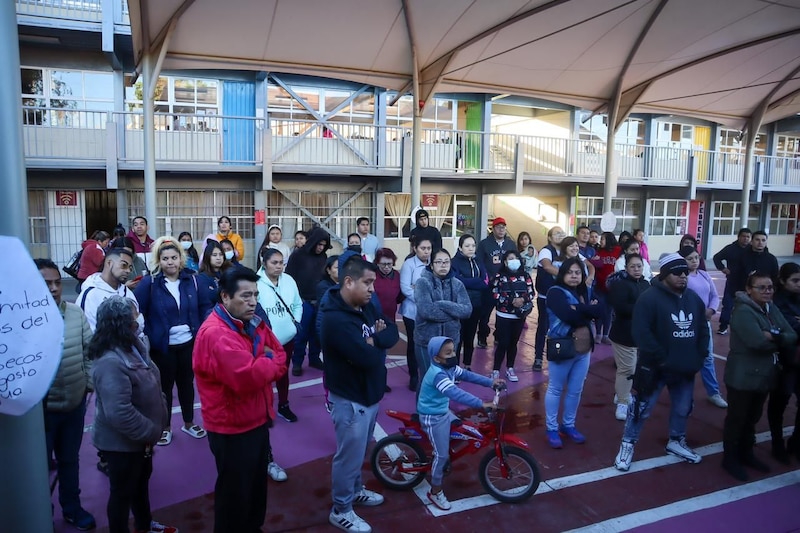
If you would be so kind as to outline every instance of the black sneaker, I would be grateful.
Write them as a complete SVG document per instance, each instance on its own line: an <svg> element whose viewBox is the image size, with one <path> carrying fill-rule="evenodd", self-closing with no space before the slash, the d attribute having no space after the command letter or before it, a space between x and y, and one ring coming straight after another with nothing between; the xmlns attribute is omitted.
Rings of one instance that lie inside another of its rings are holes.
<svg viewBox="0 0 800 533"><path fill-rule="evenodd" d="M317 360L310 361L308 365L310 367L321 371L324 370L324 364L321 360L317 359Z"/></svg>
<svg viewBox="0 0 800 533"><path fill-rule="evenodd" d="M543 360L541 359L535 359L533 364L532 369L535 372L541 372L543 368Z"/></svg>
<svg viewBox="0 0 800 533"><path fill-rule="evenodd" d="M109 475L108 467L108 463L101 460L102 461L98 461L96 466L97 466L98 471L107 476Z"/></svg>
<svg viewBox="0 0 800 533"><path fill-rule="evenodd" d="M298 366L293 366L291 372L293 376L302 376L303 372L302 367Z"/></svg>
<svg viewBox="0 0 800 533"><path fill-rule="evenodd" d="M477 348L481 348L483 349L487 348L488 339L479 339L476 346Z"/></svg>
<svg viewBox="0 0 800 533"><path fill-rule="evenodd" d="M728 327L720 327L716 333L723 336L728 334Z"/></svg>
<svg viewBox="0 0 800 533"><path fill-rule="evenodd" d="M288 422L293 423L298 421L298 418L291 410L288 403L281 405L278 409L278 413L282 418Z"/></svg>
<svg viewBox="0 0 800 533"><path fill-rule="evenodd" d="M89 512L84 509L79 507L75 513L63 513L63 519L77 529L83 531L88 531L96 528L96 523L94 517Z"/></svg>

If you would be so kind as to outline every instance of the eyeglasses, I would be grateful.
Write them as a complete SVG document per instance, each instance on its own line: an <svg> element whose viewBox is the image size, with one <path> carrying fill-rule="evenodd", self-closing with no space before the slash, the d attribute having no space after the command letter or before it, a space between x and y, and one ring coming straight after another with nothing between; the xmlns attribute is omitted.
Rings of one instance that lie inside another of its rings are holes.
<svg viewBox="0 0 800 533"><path fill-rule="evenodd" d="M437 266L446 266L450 265L451 261L449 260L435 260L437 261L433 261L433 264Z"/></svg>
<svg viewBox="0 0 800 533"><path fill-rule="evenodd" d="M394 265L394 263L386 262L379 262L378 265L380 267L393 267Z"/></svg>
<svg viewBox="0 0 800 533"><path fill-rule="evenodd" d="M773 292L775 289L773 285L760 285L758 286L751 286L751 287L759 292L764 293L769 292Z"/></svg>
<svg viewBox="0 0 800 533"><path fill-rule="evenodd" d="M120 261L117 263L119 267L123 270L132 271L134 267L130 264L123 260L124 261Z"/></svg>

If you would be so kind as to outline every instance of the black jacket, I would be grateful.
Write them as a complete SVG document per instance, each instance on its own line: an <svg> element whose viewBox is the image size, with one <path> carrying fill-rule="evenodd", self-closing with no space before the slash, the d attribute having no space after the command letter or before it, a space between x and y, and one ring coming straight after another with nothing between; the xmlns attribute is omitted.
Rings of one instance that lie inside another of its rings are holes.
<svg viewBox="0 0 800 533"><path fill-rule="evenodd" d="M457 278L464 284L474 310L482 306L482 299L489 291L489 279L485 268L477 258L477 253L475 258L468 258L459 250L452 259L452 270Z"/></svg>
<svg viewBox="0 0 800 533"><path fill-rule="evenodd" d="M477 259L482 262L491 280L499 271L502 265L502 254L506 251L517 251L515 242L507 236L499 244L492 233L478 243L476 254Z"/></svg>
<svg viewBox="0 0 800 533"><path fill-rule="evenodd" d="M774 303L782 313L793 330L800 336L800 320L797 318L800 317L800 296L791 293L787 290L779 289L775 295L773 301Z"/></svg>
<svg viewBox="0 0 800 533"><path fill-rule="evenodd" d="M765 273L770 276L774 283L778 283L779 269L777 258L766 249L762 252L756 252L750 246L745 248L729 277L729 281L732 285L733 292L744 291L746 286L747 279L750 274L754 272L760 272Z"/></svg>
<svg viewBox="0 0 800 533"><path fill-rule="evenodd" d="M316 300L316 292L317 284L324 275L327 258L326 251L332 248L329 234L323 228L314 228L310 233L305 245L290 255L286 271L296 282L300 296L305 301L311 302ZM326 247L320 254L316 253L316 247L322 239L328 243Z"/></svg>
<svg viewBox="0 0 800 533"><path fill-rule="evenodd" d="M613 325L609 337L613 342L630 347L636 347L632 332L633 315L636 302L643 293L650 288L650 283L643 278L635 279L626 274L610 284L608 295L608 303L614 311Z"/></svg>
<svg viewBox="0 0 800 533"><path fill-rule="evenodd" d="M713 262L717 270L721 271L726 268L731 272L727 277L725 291L732 297L735 291L733 287L737 279L741 277L737 271L742 256L746 250L750 249L750 246L743 247L739 246L738 240L725 246L713 256Z"/></svg>
<svg viewBox="0 0 800 533"><path fill-rule="evenodd" d="M664 372L688 376L693 376L701 369L708 352L710 334L705 315L705 305L696 293L688 289L679 295L667 288L662 282L654 280L650 289L642 294L635 305L632 324L633 339L639 349L639 360L641 364L648 364Z"/></svg>
<svg viewBox="0 0 800 533"><path fill-rule="evenodd" d="M335 286L327 290L320 307L320 333L321 343L324 353L324 372L326 385L330 392L348 400L367 406L374 405L381 400L385 392L387 371L385 367L386 351L398 341L399 337L395 321L384 318L371 301L359 311L348 305L341 296L339 287ZM383 318L387 328L377 334L374 330L374 324L378 318ZM374 347L366 342L366 337L373 337Z"/></svg>

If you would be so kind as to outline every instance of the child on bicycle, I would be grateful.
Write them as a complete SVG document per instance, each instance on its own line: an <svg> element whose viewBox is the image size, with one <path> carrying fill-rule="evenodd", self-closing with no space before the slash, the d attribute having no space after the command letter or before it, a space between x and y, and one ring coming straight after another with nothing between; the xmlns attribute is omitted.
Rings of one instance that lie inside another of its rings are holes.
<svg viewBox="0 0 800 533"><path fill-rule="evenodd" d="M421 424L433 446L433 461L431 471L431 490L427 495L428 499L441 510L449 510L451 506L442 489L443 470L449 458L449 445L451 422L457 418L449 409L449 403L451 399L464 405L475 408L492 408L492 402L484 402L479 398L459 388L456 384L456 379L489 387L504 384L504 380L498 378L494 380L459 367L454 341L447 337L438 336L431 338L428 344L428 354L432 362L421 383L417 408Z"/></svg>

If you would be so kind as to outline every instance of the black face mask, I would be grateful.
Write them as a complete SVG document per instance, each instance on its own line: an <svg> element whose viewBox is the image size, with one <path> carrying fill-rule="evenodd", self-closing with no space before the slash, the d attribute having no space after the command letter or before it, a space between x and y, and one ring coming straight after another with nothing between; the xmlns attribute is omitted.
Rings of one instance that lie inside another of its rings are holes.
<svg viewBox="0 0 800 533"><path fill-rule="evenodd" d="M439 363L443 368L450 369L456 367L458 364L458 357L456 356L452 356L454 357L449 357L444 359L444 363Z"/></svg>
<svg viewBox="0 0 800 533"><path fill-rule="evenodd" d="M362 252L362 249L360 245L349 245L347 248L347 250L355 252L359 254L363 253Z"/></svg>

